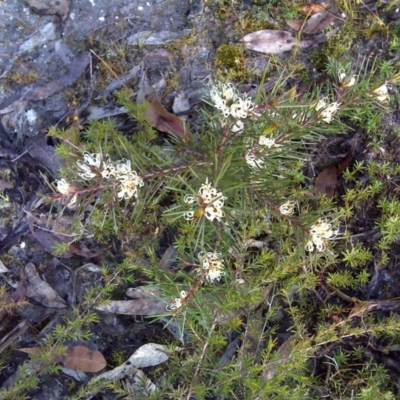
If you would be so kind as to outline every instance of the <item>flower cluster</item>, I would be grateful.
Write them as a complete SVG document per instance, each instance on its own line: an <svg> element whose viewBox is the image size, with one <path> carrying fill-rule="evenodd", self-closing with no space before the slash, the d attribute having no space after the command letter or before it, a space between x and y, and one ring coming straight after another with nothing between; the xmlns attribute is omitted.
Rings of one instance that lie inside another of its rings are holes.
<svg viewBox="0 0 400 400"><path fill-rule="evenodd" d="M390 98L388 91L388 85L385 83L378 88L372 91L373 95L378 101L383 102L387 102Z"/></svg>
<svg viewBox="0 0 400 400"><path fill-rule="evenodd" d="M81 172L77 173L80 177L86 180L90 180L98 176L111 181L111 185L117 186L118 190L117 197L120 199L130 199L133 197L138 198L138 188L144 185L143 179L136 172L131 169L131 161L124 159L114 162L108 158L104 159L100 153L93 153L85 152L83 155L83 161L77 161L77 165ZM69 208L75 204L77 197L76 190L64 179L54 181L59 192L64 195L69 195L73 196L71 201L67 204Z"/></svg>
<svg viewBox="0 0 400 400"><path fill-rule="evenodd" d="M123 159L116 162L111 161L109 158L103 159L102 155L98 153L92 153L85 152L84 154L83 161L77 161L77 165L83 171L77 175L88 181L98 175L106 179L118 182L118 199L129 199L138 196L138 188L144 185L143 179L136 172L131 169L131 164L130 160Z"/></svg>
<svg viewBox="0 0 400 400"><path fill-rule="evenodd" d="M353 75L349 78L343 69L340 69L338 73L338 78L340 83L342 87L350 87L354 85L357 81L358 77L357 75Z"/></svg>
<svg viewBox="0 0 400 400"><path fill-rule="evenodd" d="M279 211L284 215L291 215L294 213L294 209L296 204L296 202L289 200L288 200L279 207Z"/></svg>
<svg viewBox="0 0 400 400"><path fill-rule="evenodd" d="M224 269L224 262L221 258L221 253L217 252L200 252L198 255L201 264L201 268L197 270L197 273L203 275L205 272L204 280L211 283L215 280L219 281L221 277L225 274Z"/></svg>
<svg viewBox="0 0 400 400"><path fill-rule="evenodd" d="M271 149L272 148L278 149L283 146L276 142L276 138L265 136L267 135L261 135L258 140L256 148L249 151L245 154L245 159L248 165L252 168L262 168L264 163L264 159L256 155L260 153L264 153L265 148Z"/></svg>
<svg viewBox="0 0 400 400"><path fill-rule="evenodd" d="M316 111L318 111L322 110L321 114L320 115L322 120L327 123L330 123L338 110L341 103L335 102L333 102L328 105L326 97L320 99L315 107Z"/></svg>
<svg viewBox="0 0 400 400"><path fill-rule="evenodd" d="M188 294L187 292L182 290L180 293L180 297L179 298L175 298L173 302L171 304L167 305L166 310L169 311L173 311L181 307L182 306L182 302L187 298Z"/></svg>
<svg viewBox="0 0 400 400"><path fill-rule="evenodd" d="M230 116L238 120L247 118L248 114L254 109L254 104L250 98L243 99L239 94L235 86L231 83L226 83L218 82L210 88L210 97L216 108L221 111L225 118L228 118Z"/></svg>
<svg viewBox="0 0 400 400"><path fill-rule="evenodd" d="M219 222L224 215L225 215L223 211L224 202L227 198L220 192L219 192L208 183L208 179L206 179L206 183L202 184L198 192L199 198L196 198L195 196L187 194L184 198L184 202L191 205L197 202L200 206L203 211L206 218L211 221L218 220ZM191 210L184 213L184 218L187 220L192 220L194 216L194 212L195 211Z"/></svg>
<svg viewBox="0 0 400 400"><path fill-rule="evenodd" d="M308 251L314 251L314 245L318 251L325 251L325 244L324 240L333 239L338 233L340 229L332 228L332 224L327 223L325 219L319 219L315 225L311 226L310 233L310 240L306 243L305 248Z"/></svg>
<svg viewBox="0 0 400 400"><path fill-rule="evenodd" d="M68 201L67 206L67 207L72 208L75 206L77 199L77 195L75 191L65 179L55 180L56 189L57 187L58 192L65 196L72 196L71 200Z"/></svg>

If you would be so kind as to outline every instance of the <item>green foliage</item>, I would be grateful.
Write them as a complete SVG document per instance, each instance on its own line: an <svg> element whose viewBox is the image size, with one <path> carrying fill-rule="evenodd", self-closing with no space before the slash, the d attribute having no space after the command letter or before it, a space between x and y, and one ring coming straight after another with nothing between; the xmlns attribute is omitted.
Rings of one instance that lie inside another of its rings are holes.
<svg viewBox="0 0 400 400"><path fill-rule="evenodd" d="M366 305L341 291L359 288L370 279L364 265L373 259L371 251L346 232L346 220L360 203L371 201L384 191L380 176L391 172L390 164L358 163L344 175L351 186L343 197L344 205L340 206L306 186L304 169L311 151L323 137L345 134L354 119L365 123L374 114L381 116L387 98L381 99L376 91L386 82L373 78L379 66L362 63L360 68L328 58L329 80L299 97L287 84L288 76L282 75L267 94L260 88L254 100L243 97L234 85L216 82L202 112L202 125L186 142L172 135L166 140L160 139L146 118L147 105L136 105L126 92L119 93L118 100L128 109L130 117L138 122L138 130L129 136L119 133L113 120L93 122L81 136L74 130L50 130L62 142L57 151L67 164L53 188L52 204L57 213L74 212L75 231L80 227L79 238L95 238L105 246L111 236L126 244L124 261L115 268L101 268L102 283L86 291L81 304L65 314L63 325L57 325L45 341L45 348L60 351L66 340L88 340L91 335L90 327L100 321L98 315L91 310L93 306L107 303L123 283L133 283L139 275L159 290L166 302L165 314L175 321L187 336L186 349L181 352L173 351L166 365L154 370L159 391L145 398L185 399L226 398L263 398L282 399L321 398L321 392L342 398L392 395L386 371L376 364L360 361L361 366L354 366L344 345L348 338L376 337L382 334L392 338L400 333L400 322L390 316L381 321L370 314ZM376 224L382 235L382 248L395 240L400 224L399 201L383 196L378 203L381 215ZM177 254L171 268L161 268L157 254L160 238L173 231L173 245ZM94 379L72 397L78 399L107 385ZM222 357L233 337L239 344L233 357ZM118 382L106 386L120 395L129 395L129 390ZM37 356L34 362L52 372L51 358ZM310 364L312 357L324 359L315 375ZM367 169L371 178L367 185L357 178ZM384 75L390 70L382 64L380 74ZM120 359L120 353L114 353L114 359ZM329 367L324 377L320 372Z"/></svg>

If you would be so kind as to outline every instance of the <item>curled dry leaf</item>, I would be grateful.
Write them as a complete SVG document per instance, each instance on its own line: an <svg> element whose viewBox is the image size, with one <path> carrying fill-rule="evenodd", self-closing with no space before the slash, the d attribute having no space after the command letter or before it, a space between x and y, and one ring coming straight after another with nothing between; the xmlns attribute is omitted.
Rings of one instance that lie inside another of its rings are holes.
<svg viewBox="0 0 400 400"><path fill-rule="evenodd" d="M335 189L338 184L338 167L335 165L330 165L322 170L315 180L315 190L316 194L326 194L328 198L333 198Z"/></svg>
<svg viewBox="0 0 400 400"><path fill-rule="evenodd" d="M353 152L351 148L342 162L339 168L334 163L328 166L322 170L315 180L315 190L316 194L325 194L331 199L334 195L334 191L339 185L338 179L351 162L353 158Z"/></svg>
<svg viewBox="0 0 400 400"><path fill-rule="evenodd" d="M67 348L65 355L61 358L61 362L65 367L76 370L86 372L99 372L107 366L107 363L103 355L97 350L93 350L88 348L84 346L72 346Z"/></svg>
<svg viewBox="0 0 400 400"><path fill-rule="evenodd" d="M49 284L41 279L33 263L28 263L25 267L23 271L21 271L21 280L19 284L23 286L25 290L26 297L30 298L40 303L46 307L62 308L66 307L66 303Z"/></svg>
<svg viewBox="0 0 400 400"><path fill-rule="evenodd" d="M127 295L134 299L132 300L113 301L106 303L108 304L95 307L96 310L109 312L117 314L132 315L155 315L164 314L166 311L166 306L168 305L168 301L162 298L160 290L151 286L143 286L141 287L131 288L127 290Z"/></svg>
<svg viewBox="0 0 400 400"><path fill-rule="evenodd" d="M74 237L78 236L78 234L74 232L72 218L65 215L49 221L46 216L37 216L30 212L26 211L29 228L35 238L43 247L46 251L60 258L69 258L76 254L86 258L91 258L97 255L91 252L83 242L73 242ZM64 254L55 254L57 246L63 244L68 244L68 248Z"/></svg>
<svg viewBox="0 0 400 400"><path fill-rule="evenodd" d="M61 357L55 355L51 361L56 363L61 362L64 367L83 372L99 372L107 366L107 363L103 355L97 350L90 349L85 346L69 346ZM33 347L31 348L21 348L17 350L30 354L37 354L44 349L40 347Z"/></svg>
<svg viewBox="0 0 400 400"><path fill-rule="evenodd" d="M290 357L295 341L299 336L296 334L289 337L277 350L277 354L279 354L280 358L273 362L265 364L261 375L262 380L267 381L272 380L278 371L278 365L287 361Z"/></svg>
<svg viewBox="0 0 400 400"><path fill-rule="evenodd" d="M302 28L302 33L309 34L313 34L321 32L331 24L336 18L333 14L327 11L319 13L313 15L313 16L308 19L303 29Z"/></svg>
<svg viewBox="0 0 400 400"><path fill-rule="evenodd" d="M277 54L292 50L296 45L300 48L308 48L315 43L311 40L298 40L292 36L289 32L277 30L261 30L252 33L245 36L242 40L246 47L252 50L265 53Z"/></svg>
<svg viewBox="0 0 400 400"><path fill-rule="evenodd" d="M121 379L132 372L137 368L142 368L159 365L169 359L169 355L167 351L167 347L162 345L153 343L149 343L140 347L139 349L135 351L131 357L125 362L112 370L104 373L97 377L97 379L106 380L117 380Z"/></svg>
<svg viewBox="0 0 400 400"><path fill-rule="evenodd" d="M149 105L145 113L145 115L149 122L157 129L164 132L178 136L183 140L187 141L189 137L189 133L182 119L167 111L162 105L155 91L148 81L144 72L141 81L139 85L139 89L137 97L137 103L147 102Z"/></svg>
<svg viewBox="0 0 400 400"><path fill-rule="evenodd" d="M306 34L313 34L321 32L333 22L337 18L331 13L326 11L319 13L315 14L307 20L296 20L286 21L287 25L294 30Z"/></svg>
<svg viewBox="0 0 400 400"><path fill-rule="evenodd" d="M296 19L297 20L285 21L288 26L292 29L296 31L300 31L303 26L305 25L305 21L304 20Z"/></svg>
<svg viewBox="0 0 400 400"><path fill-rule="evenodd" d="M303 4L299 4L299 12L302 14L307 16L323 12L329 8L330 6L329 4L321 3L322 4L306 3L301 3Z"/></svg>

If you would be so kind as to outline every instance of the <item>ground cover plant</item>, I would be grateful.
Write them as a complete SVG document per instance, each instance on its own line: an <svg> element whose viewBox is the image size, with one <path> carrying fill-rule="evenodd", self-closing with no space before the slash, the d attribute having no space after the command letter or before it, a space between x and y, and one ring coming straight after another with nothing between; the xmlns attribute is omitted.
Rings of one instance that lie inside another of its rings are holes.
<svg viewBox="0 0 400 400"><path fill-rule="evenodd" d="M144 72L140 76L136 99L127 87L114 94L134 125L129 132L119 129L114 118L93 121L84 127L77 123L48 128L48 137L57 142L56 152L61 161L57 176L43 175L47 188L34 199L42 215L29 211L29 227L46 250L59 259L73 255L97 261L71 268L72 287L61 294L56 280L30 263L21 267L20 284L11 298L5 285L0 294L3 315L25 309L24 297L60 311L48 324L38 317L36 338L2 352L1 362L6 370L18 348L30 355L17 363L17 370L1 391L0 398L31 398L46 379L68 379L59 392L60 398L211 399L347 399L398 398L398 340L400 332L398 290L390 281L396 275L399 219L397 131L384 125L397 100L398 62L372 55L354 58L340 52L340 40L336 47L329 41L309 54L319 71L314 79L304 63L296 61L296 42L289 60L270 59L251 86L249 70L240 75L240 68L223 57L246 57L243 47L238 53L226 46L219 53L217 73L205 83L197 118L187 124L163 108ZM269 4L262 12L275 11L277 20L292 20L298 9ZM214 9L225 16L236 11L230 2L217 2ZM339 4L348 15L357 10L355 3ZM397 48L396 38L389 32L389 52ZM245 17L234 29L248 28ZM5 208L10 200L5 194L1 199ZM102 345L112 335L116 341ZM385 10L394 4L381 3ZM99 56L108 69L113 67Z"/></svg>

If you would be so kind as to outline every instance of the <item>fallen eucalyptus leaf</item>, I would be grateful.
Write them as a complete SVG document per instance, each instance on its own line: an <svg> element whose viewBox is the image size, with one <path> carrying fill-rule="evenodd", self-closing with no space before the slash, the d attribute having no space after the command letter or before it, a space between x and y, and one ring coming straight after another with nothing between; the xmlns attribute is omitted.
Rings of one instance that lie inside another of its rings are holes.
<svg viewBox="0 0 400 400"><path fill-rule="evenodd" d="M333 14L327 11L319 13L318 13L309 18L305 24L304 28L302 29L302 33L307 34L313 34L318 33L322 31L332 23L336 18Z"/></svg>
<svg viewBox="0 0 400 400"><path fill-rule="evenodd" d="M119 380L127 375L137 368L143 368L158 365L168 360L169 356L167 351L167 347L162 345L153 343L149 343L140 347L139 349L135 351L131 357L125 362L115 368L100 375L95 380Z"/></svg>
<svg viewBox="0 0 400 400"><path fill-rule="evenodd" d="M26 3L34 10L41 14L52 15L59 15L64 21L68 17L70 8L70 0L25 0Z"/></svg>
<svg viewBox="0 0 400 400"><path fill-rule="evenodd" d="M161 32L142 31L138 32L132 35L127 38L127 42L129 45L133 45L137 46L142 45L160 45L168 43L181 38L191 33L193 31L190 29L185 29L176 32L170 31L159 31Z"/></svg>
<svg viewBox="0 0 400 400"><path fill-rule="evenodd" d="M107 366L107 363L103 355L97 350L90 349L85 346L70 346L66 348L64 355L60 356L54 356L51 361L56 363L60 362L65 367L73 370L85 372L99 372ZM36 354L44 349L40 347L33 347L29 348L21 348L17 350L27 353L31 355Z"/></svg>
<svg viewBox="0 0 400 400"><path fill-rule="evenodd" d="M61 359L61 363L66 367L71 369L80 371L85 372L99 372L107 366L107 363L102 353L97 350L93 350L88 348L84 346L71 346L67 348L66 353Z"/></svg>
<svg viewBox="0 0 400 400"><path fill-rule="evenodd" d="M245 36L242 40L246 47L252 50L265 53L277 54L292 50L296 45L300 48L307 48L313 45L315 41L309 40L296 40L288 31L272 30L261 30L252 33Z"/></svg>
<svg viewBox="0 0 400 400"><path fill-rule="evenodd" d="M109 312L117 314L132 315L147 315L145 316L154 315L165 314L168 303L166 300L161 297L161 291L158 289L151 286L143 286L141 287L131 288L127 290L127 295L134 299L132 300L111 301L104 305L94 307L96 310Z"/></svg>
<svg viewBox="0 0 400 400"><path fill-rule="evenodd" d="M311 15L323 12L329 8L330 6L329 4L321 3L322 4L306 3L303 3L299 4L299 12L304 15Z"/></svg>
<svg viewBox="0 0 400 400"><path fill-rule="evenodd" d="M330 165L322 170L316 178L315 181L315 190L316 194L326 194L328 198L333 198L335 189L338 185L338 167L334 164L335 165Z"/></svg>
<svg viewBox="0 0 400 400"><path fill-rule="evenodd" d="M53 176L57 176L60 168L65 164L61 158L56 154L55 147L47 144L46 137L42 135L38 135L33 137L27 138L24 145L24 150L28 151L29 155L36 161L41 165L47 168L53 175Z"/></svg>
<svg viewBox="0 0 400 400"><path fill-rule="evenodd" d="M295 20L285 21L288 26L292 29L296 31L300 31L303 26L305 25L305 21L303 20L297 19Z"/></svg>
<svg viewBox="0 0 400 400"><path fill-rule="evenodd" d="M139 86L139 90L137 96L137 103L147 102L149 105L145 112L145 115L149 122L157 129L161 131L179 136L182 140L187 141L189 137L189 133L183 121L175 115L165 110L157 96L156 92L148 82L145 74L143 74Z"/></svg>
<svg viewBox="0 0 400 400"><path fill-rule="evenodd" d="M41 279L33 263L28 263L20 275L25 279L19 284L24 286L26 291L26 297L30 298L42 304L46 307L62 308L66 307L66 303L49 284Z"/></svg>

